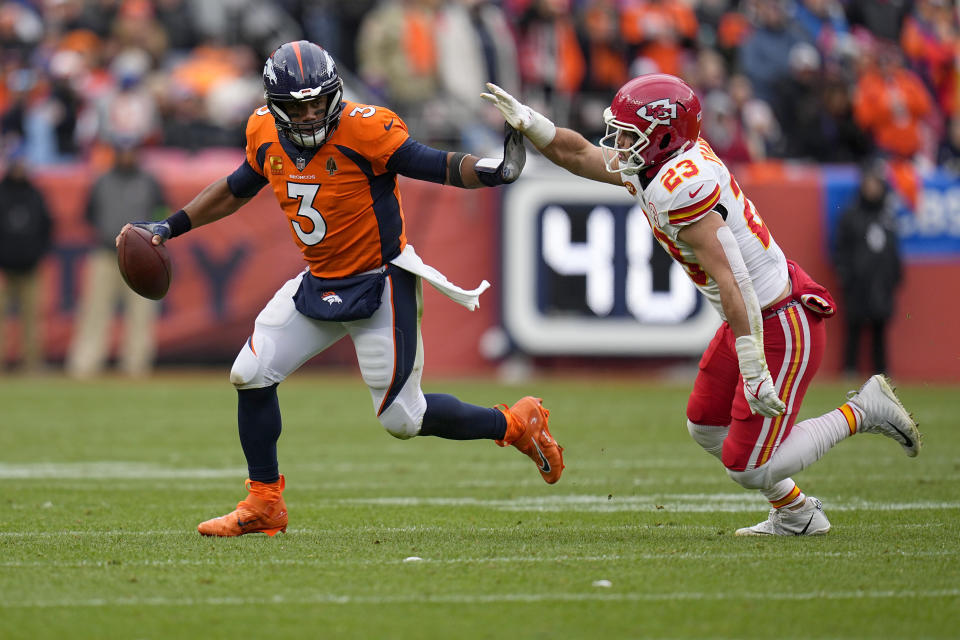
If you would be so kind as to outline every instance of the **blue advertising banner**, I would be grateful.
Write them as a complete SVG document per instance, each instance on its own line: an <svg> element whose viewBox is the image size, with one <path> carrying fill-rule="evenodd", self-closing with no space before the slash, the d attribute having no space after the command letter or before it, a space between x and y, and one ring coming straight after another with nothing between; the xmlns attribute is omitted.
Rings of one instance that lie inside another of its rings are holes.
<svg viewBox="0 0 960 640"><path fill-rule="evenodd" d="M960 261L960 175L938 170L925 177L918 211L912 212L901 202L897 203L896 212L903 256L906 261ZM840 214L855 198L859 181L859 171L851 167L830 167L823 170L824 188L824 216L828 239L832 248L834 230Z"/></svg>

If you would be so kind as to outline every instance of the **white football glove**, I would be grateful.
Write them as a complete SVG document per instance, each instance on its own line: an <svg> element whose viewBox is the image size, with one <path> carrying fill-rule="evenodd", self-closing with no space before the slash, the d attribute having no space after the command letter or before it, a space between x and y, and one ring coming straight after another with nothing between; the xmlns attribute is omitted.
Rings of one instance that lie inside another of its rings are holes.
<svg viewBox="0 0 960 640"><path fill-rule="evenodd" d="M556 135L556 127L552 121L530 107L519 102L511 95L493 83L485 83L490 93L481 93L482 98L494 104L503 115L506 121L515 129L521 132L539 148L547 147Z"/></svg>
<svg viewBox="0 0 960 640"><path fill-rule="evenodd" d="M785 410L785 403L779 398L773 380L766 363L762 348L758 340L752 335L738 337L735 343L740 369L744 384L744 393L752 413L772 418L781 415Z"/></svg>

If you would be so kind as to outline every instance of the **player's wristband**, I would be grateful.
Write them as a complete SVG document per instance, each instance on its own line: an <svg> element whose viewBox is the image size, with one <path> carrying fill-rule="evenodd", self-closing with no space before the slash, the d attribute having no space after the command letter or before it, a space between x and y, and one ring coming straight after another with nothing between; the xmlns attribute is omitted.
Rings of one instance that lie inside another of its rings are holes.
<svg viewBox="0 0 960 640"><path fill-rule="evenodd" d="M176 212L164 220L163 223L167 224L170 230L170 237L176 237L185 233L192 229L192 222L185 210L181 209Z"/></svg>
<svg viewBox="0 0 960 640"><path fill-rule="evenodd" d="M539 149L547 147L553 140L556 135L556 125L544 115L528 107L531 117L531 122L523 131L524 135Z"/></svg>
<svg viewBox="0 0 960 640"><path fill-rule="evenodd" d="M467 153L457 152L452 155L448 162L450 166L449 171L449 182L453 187L465 188L462 176L462 162L468 155Z"/></svg>

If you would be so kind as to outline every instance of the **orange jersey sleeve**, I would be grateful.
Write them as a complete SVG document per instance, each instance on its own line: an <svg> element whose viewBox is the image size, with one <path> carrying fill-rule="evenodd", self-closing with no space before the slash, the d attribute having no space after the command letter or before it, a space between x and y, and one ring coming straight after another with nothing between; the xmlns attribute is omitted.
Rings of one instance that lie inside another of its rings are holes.
<svg viewBox="0 0 960 640"><path fill-rule="evenodd" d="M392 154L410 137L406 125L395 113L382 107L354 103L347 101L339 125L324 145L315 149L300 149L278 135L273 117L265 106L256 110L247 122L246 158L251 167L266 178L286 216L293 240L299 246L312 274L324 278L338 278L378 268L399 254L406 245L405 227L397 175L386 168Z"/></svg>

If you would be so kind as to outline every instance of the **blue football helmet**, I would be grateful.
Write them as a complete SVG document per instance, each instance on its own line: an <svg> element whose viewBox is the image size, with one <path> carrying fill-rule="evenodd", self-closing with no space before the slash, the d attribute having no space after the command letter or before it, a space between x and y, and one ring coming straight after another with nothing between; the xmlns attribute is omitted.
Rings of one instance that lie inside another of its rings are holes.
<svg viewBox="0 0 960 640"><path fill-rule="evenodd" d="M321 47L304 39L282 45L266 60L263 73L263 80L267 105L275 120L278 131L299 147L308 148L318 147L324 144L338 126L343 107L343 83L337 71L333 58ZM293 123L284 105L312 100L325 95L328 101L324 117L318 120L300 123Z"/></svg>

